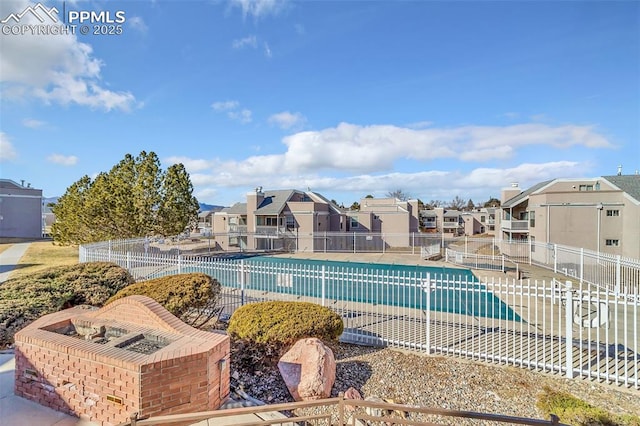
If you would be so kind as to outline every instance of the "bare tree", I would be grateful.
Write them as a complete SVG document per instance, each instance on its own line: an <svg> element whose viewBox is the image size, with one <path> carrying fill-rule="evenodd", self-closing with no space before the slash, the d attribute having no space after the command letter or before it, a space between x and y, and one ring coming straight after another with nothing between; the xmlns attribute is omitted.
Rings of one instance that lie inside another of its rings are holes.
<svg viewBox="0 0 640 426"><path fill-rule="evenodd" d="M410 199L411 198L410 194L405 192L401 189L395 189L397 190L390 191L387 193L387 197L391 198L395 198L401 201L406 201Z"/></svg>
<svg viewBox="0 0 640 426"><path fill-rule="evenodd" d="M462 210L467 204L467 202L459 196L457 196L452 200L451 200L448 207L449 209L458 210Z"/></svg>

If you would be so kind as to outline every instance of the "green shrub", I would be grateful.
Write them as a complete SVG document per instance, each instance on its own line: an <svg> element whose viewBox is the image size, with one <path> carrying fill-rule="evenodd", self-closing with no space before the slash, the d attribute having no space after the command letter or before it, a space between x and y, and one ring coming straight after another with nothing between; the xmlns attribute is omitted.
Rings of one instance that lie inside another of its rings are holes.
<svg viewBox="0 0 640 426"><path fill-rule="evenodd" d="M174 315L186 323L195 327L201 327L217 315L216 305L220 302L221 286L218 281L203 273L189 273L162 277L143 282L136 283L120 291L106 302L110 303L121 298L133 295L144 295L153 299Z"/></svg>
<svg viewBox="0 0 640 426"><path fill-rule="evenodd" d="M106 300L123 288L134 282L133 278L127 270L113 263L101 262L91 262L50 268L32 274L10 279L0 285L0 347L12 343L14 334L28 324L43 315L55 312L70 307L83 304L101 307Z"/></svg>
<svg viewBox="0 0 640 426"><path fill-rule="evenodd" d="M622 425L633 426L640 426L640 417L631 415L618 415L612 414L600 408L595 407L588 403L566 392L559 391L545 386L542 393L538 398L537 407L547 415L555 414L560 418L560 422L578 426L593 426L597 425L610 426Z"/></svg>
<svg viewBox="0 0 640 426"><path fill-rule="evenodd" d="M329 309L316 304L304 302L266 302L254 303L243 306L236 310L230 319L227 331L233 339L245 339L253 343L262 344L289 345L302 338L315 337L325 340L336 340L342 333L344 325L341 317Z"/></svg>

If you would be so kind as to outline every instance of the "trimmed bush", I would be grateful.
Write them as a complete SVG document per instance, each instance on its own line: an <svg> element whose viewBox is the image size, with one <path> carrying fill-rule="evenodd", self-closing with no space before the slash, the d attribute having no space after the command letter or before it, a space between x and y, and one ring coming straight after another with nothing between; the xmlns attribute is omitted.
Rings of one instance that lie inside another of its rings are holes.
<svg viewBox="0 0 640 426"><path fill-rule="evenodd" d="M189 273L162 277L134 284L120 291L106 302L107 304L121 298L133 295L145 295L155 300L166 309L184 322L195 327L201 327L217 315L216 305L220 302L221 287L220 283L208 275L201 273Z"/></svg>
<svg viewBox="0 0 640 426"><path fill-rule="evenodd" d="M103 262L90 262L69 266L64 266L51 268L25 276L9 279L0 285L0 347L13 343L13 335L27 324L44 315L77 305L85 304L101 307L105 301L122 289L134 282L133 278L127 270L113 263Z"/></svg>
<svg viewBox="0 0 640 426"><path fill-rule="evenodd" d="M560 422L578 426L591 426L595 425L614 426L619 425L640 426L640 417L632 415L617 415L610 413L603 409L595 407L588 403L566 392L559 391L546 386L543 389L544 393L538 397L537 407L547 415L554 414L560 418Z"/></svg>
<svg viewBox="0 0 640 426"><path fill-rule="evenodd" d="M330 309L316 304L305 302L293 302L270 301L249 304L241 307L234 312L229 322L228 332L233 339L244 339L257 344L271 344L284 346L292 344L301 338L314 337L328 341L337 339L342 333L344 325L341 317Z"/></svg>

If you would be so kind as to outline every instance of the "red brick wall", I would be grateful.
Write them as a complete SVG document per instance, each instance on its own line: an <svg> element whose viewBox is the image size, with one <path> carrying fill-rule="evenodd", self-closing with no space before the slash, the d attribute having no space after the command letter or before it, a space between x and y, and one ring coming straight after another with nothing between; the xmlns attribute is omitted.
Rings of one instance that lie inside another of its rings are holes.
<svg viewBox="0 0 640 426"><path fill-rule="evenodd" d="M21 344L16 351L16 369L15 394L33 400L56 410L94 421L106 426L126 421L131 413L139 411L139 373L135 371L48 348L27 344ZM107 394L123 399L122 406L107 400ZM28 370L35 371L38 376L33 376Z"/></svg>
<svg viewBox="0 0 640 426"><path fill-rule="evenodd" d="M104 426L110 426L127 421L133 413L138 412L140 416L149 416L215 410L228 398L230 385L229 362L230 342L227 336L197 330L183 323L155 303L134 297L120 300L100 310L86 314L86 310L75 308L42 317L16 334L16 368L15 393L56 410L90 420ZM48 331L73 321L85 322L106 321L121 326L124 319L129 325L124 325L125 329L134 330L144 327L171 332L175 343L148 356ZM108 400L108 395L121 399L121 404Z"/></svg>

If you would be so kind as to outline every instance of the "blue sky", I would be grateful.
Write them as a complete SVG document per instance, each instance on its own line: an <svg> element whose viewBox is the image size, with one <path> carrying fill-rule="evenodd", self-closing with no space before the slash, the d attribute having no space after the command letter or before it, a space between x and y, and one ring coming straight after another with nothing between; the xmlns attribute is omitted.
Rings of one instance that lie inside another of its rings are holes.
<svg viewBox="0 0 640 426"><path fill-rule="evenodd" d="M128 153L156 151L164 168L179 161L187 167L199 201L230 206L258 185L266 189L311 189L348 206L368 194L383 196L396 188L423 200L450 200L458 195L478 202L499 196L501 188L518 181L522 188L550 178L592 177L616 173L619 164L627 175L640 168L640 1L493 2L379 1L155 1L47 1L42 4L63 11L124 11L121 35L15 35L3 29L0 48L0 176L41 188L47 197L63 195L67 187L84 175L93 176L112 167ZM21 11L34 2L1 0L0 19ZM20 22L14 26L37 22L26 14Z"/></svg>

